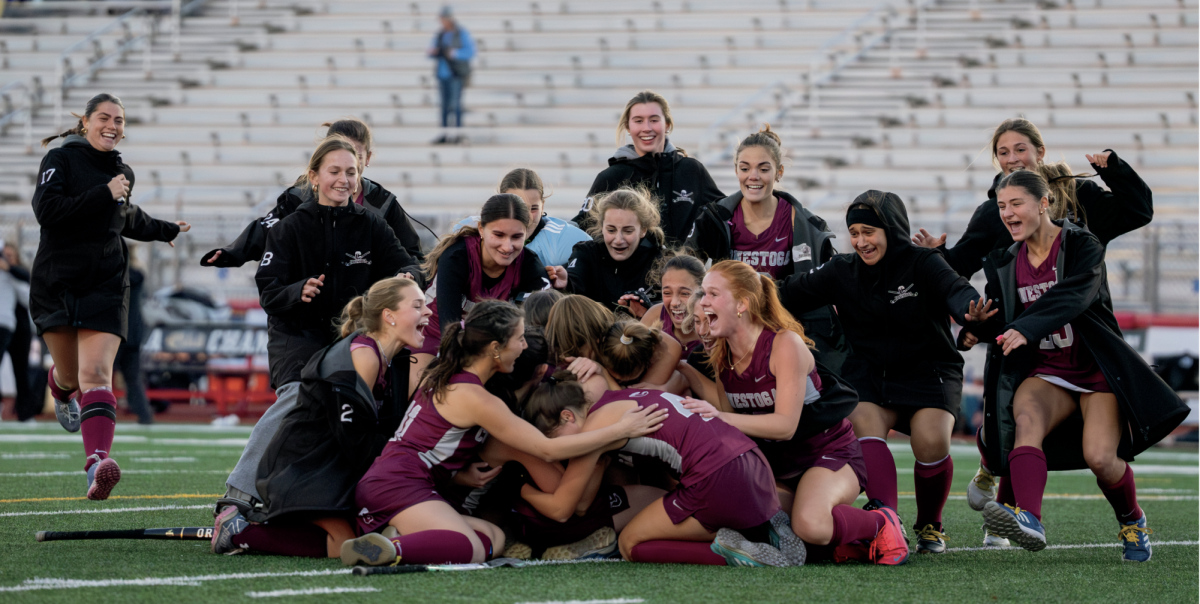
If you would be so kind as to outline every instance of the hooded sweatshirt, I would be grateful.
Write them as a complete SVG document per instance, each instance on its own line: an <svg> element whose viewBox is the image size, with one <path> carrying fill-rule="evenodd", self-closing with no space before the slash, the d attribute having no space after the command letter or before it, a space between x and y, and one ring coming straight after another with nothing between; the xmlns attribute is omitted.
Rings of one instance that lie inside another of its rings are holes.
<svg viewBox="0 0 1200 604"><path fill-rule="evenodd" d="M910 241L908 217L902 201L894 194L868 190L850 205L864 203L877 209L886 227L887 248L882 259L873 266L868 265L855 253L840 254L810 272L798 273L778 282L781 300L785 306L803 312L831 304L835 305L851 349L842 372L848 376L880 376L888 380L932 378L940 365L951 364L961 368L963 361L951 336L949 317L964 323L970 301L980 298L969 282L953 271L937 251L914 246Z"/></svg>
<svg viewBox="0 0 1200 604"><path fill-rule="evenodd" d="M119 151L97 151L83 136L69 135L60 147L50 150L42 160L32 201L33 210L41 228L39 246L33 265L30 292L30 311L41 335L48 327L70 325L126 336L129 286L127 238L142 241L172 241L179 233L179 225L152 218L129 201L135 180L133 170L122 162ZM129 182L130 195L115 201L107 183L122 173Z"/></svg>
<svg viewBox="0 0 1200 604"><path fill-rule="evenodd" d="M589 214L594 199L598 194L615 190L623 186L645 186L657 197L661 218L660 225L666 236L666 245L677 245L686 240L701 209L709 204L719 201L725 197L705 168L698 160L686 156L683 151L675 148L668 139L662 153L639 156L632 144L619 148L609 160L609 166L597 176L580 211L573 220L582 229L587 230L592 226Z"/></svg>
<svg viewBox="0 0 1200 604"><path fill-rule="evenodd" d="M261 260L266 244L268 230L297 209L302 203L313 200L312 191L309 187L293 186L281 193L274 208L265 216L250 223L232 244L226 247L209 251L201 259L201 265L207 267L238 267L248 262ZM373 181L362 178L363 189L357 201L364 207L384 219L408 254L416 259L417 263L423 262L420 240L408 216L392 193ZM210 259L220 250L221 255L214 264L209 264ZM420 270L408 270L416 277Z"/></svg>
<svg viewBox="0 0 1200 604"><path fill-rule="evenodd" d="M1153 216L1152 192L1136 172L1110 149L1111 154L1105 169L1092 164L1094 170L1111 190L1107 191L1090 180L1076 179L1076 196L1082 211L1082 216L1071 217L1071 221L1082 222L1096 237L1105 248L1111 240L1150 223ZM1004 174L997 174L988 193L988 199L977 208L960 240L952 248L940 247L949 263L960 275L969 278L981 269L983 257L995 250L1006 250L1013 242L1012 237L1001 219L997 205L995 187Z"/></svg>

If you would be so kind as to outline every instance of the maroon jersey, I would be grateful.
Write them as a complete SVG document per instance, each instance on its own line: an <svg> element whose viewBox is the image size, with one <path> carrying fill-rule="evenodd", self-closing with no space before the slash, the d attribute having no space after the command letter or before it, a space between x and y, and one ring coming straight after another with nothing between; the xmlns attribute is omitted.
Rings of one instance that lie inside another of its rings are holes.
<svg viewBox="0 0 1200 604"><path fill-rule="evenodd" d="M721 371L720 377L734 412L746 414L767 414L775 412L776 386L776 378L768 366L776 333L764 328L757 341L751 357L751 362L744 374L736 374L731 367ZM809 404L818 400L821 395L821 381L815 366L807 377L804 403Z"/></svg>
<svg viewBox="0 0 1200 604"><path fill-rule="evenodd" d="M660 310L660 319L662 323L662 330L664 334L668 335L680 343L683 349L683 355L687 355L703 344L698 338L688 343L683 343L681 339L675 335L676 326L673 322L673 318L664 303Z"/></svg>
<svg viewBox="0 0 1200 604"><path fill-rule="evenodd" d="M1069 322L1037 343L1035 367L1030 375L1045 375L1057 377L1080 388L1100 392L1112 392L1091 353L1078 340ZM1015 274L1018 296L1026 310L1058 281L1056 264L1060 248L1062 235L1061 231L1052 244L1049 254L1037 268L1033 267L1028 258L1027 244L1021 245L1016 261Z"/></svg>
<svg viewBox="0 0 1200 604"><path fill-rule="evenodd" d="M384 357L375 340L368 336L360 334L353 339L350 348L351 352L357 349L364 348L372 350L378 358L380 365L379 373L374 384L372 386L372 393L377 411L383 398L387 385L388 369L390 362Z"/></svg>
<svg viewBox="0 0 1200 604"><path fill-rule="evenodd" d="M386 445L380 458L386 458L405 453L415 454L430 469L439 467L452 474L467 465L475 456L486 440L488 433L479 426L460 428L455 426L442 417L435 404L430 398L428 389L417 393L393 438ZM450 379L450 384L470 383L483 386L478 377L468 372L461 372Z"/></svg>
<svg viewBox="0 0 1200 604"><path fill-rule="evenodd" d="M761 233L756 236L746 228L741 204L736 208L730 223L731 241L731 258L744 262L760 273L775 279L779 279L779 272L790 263L793 230L792 207L787 201L777 197L777 208L770 226Z"/></svg>
<svg viewBox="0 0 1200 604"><path fill-rule="evenodd" d="M732 426L716 418L704 418L686 409L682 404L683 397L656 390L626 389L606 392L591 408L591 413L611 402L633 400L642 408L656 403L659 408L669 412L658 431L643 437L630 439L620 451L654 457L668 464L682 485L689 486L705 478L742 454L755 448L754 442Z"/></svg>

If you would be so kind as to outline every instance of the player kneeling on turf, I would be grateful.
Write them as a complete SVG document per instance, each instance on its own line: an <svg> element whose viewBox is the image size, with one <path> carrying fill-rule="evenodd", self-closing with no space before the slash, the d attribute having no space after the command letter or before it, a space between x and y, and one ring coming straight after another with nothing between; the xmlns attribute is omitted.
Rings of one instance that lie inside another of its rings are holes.
<svg viewBox="0 0 1200 604"><path fill-rule="evenodd" d="M391 539L375 532L342 544L342 562L348 565L471 563L485 561L494 551L504 551L504 534L492 523L458 513L439 492L451 477L474 459L490 435L547 461L576 457L603 448L614 441L640 436L656 430L666 412L633 409L606 429L568 438L548 439L533 426L513 414L502 400L486 391L483 386L495 373L510 373L525 346L522 312L508 302L486 300L474 305L462 321L447 324L436 359L425 374L412 403L398 430L357 486L358 527L363 533L394 527L399 535Z"/></svg>
<svg viewBox="0 0 1200 604"><path fill-rule="evenodd" d="M283 418L258 467L256 487L264 503L244 516L234 504L224 507L217 516L212 541L213 553L236 553L243 550L312 557L339 557L342 543L356 536L352 524L355 487L401 422L407 398L409 348L419 347L424 339L422 331L431 316L423 293L413 280L395 276L375 283L365 295L353 298L342 312L341 339L313 356L302 371L297 405Z"/></svg>
<svg viewBox="0 0 1200 604"><path fill-rule="evenodd" d="M985 339L990 341L985 381L984 465L999 475L1008 475L997 501L986 501L982 510L988 530L1036 552L1046 547L1046 533L1041 521L1041 505L1049 471L1089 467L1117 516L1126 561L1148 561L1151 553L1145 514L1138 505L1132 470L1126 462L1170 433L1187 415L1187 407L1123 339L1113 315L1104 264L1104 249L1093 234L1066 220L1050 220L1048 183L1040 173L1021 170L1004 177L996 187L998 210L1015 243L1010 248L995 251L984 259L988 298L999 301L1003 313L960 334L961 348Z"/></svg>

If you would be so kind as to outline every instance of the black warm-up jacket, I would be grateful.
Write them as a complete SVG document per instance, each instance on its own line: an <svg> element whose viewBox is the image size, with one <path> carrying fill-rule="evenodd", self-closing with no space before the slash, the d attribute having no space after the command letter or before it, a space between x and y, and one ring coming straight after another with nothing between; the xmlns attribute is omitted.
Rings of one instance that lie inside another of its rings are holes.
<svg viewBox="0 0 1200 604"><path fill-rule="evenodd" d="M1119 236L1149 224L1153 216L1152 192L1131 166L1109 149L1110 155L1107 168L1092 167L1111 191L1106 191L1091 180L1076 179L1076 195L1083 214L1074 220L1082 222L1097 238L1103 247ZM978 206L960 240L952 248L940 247L947 261L960 275L969 278L981 269L983 258L993 251L1007 249L1013 242L1011 234L1004 225L997 206L995 186L1003 175L998 173L988 193L989 199Z"/></svg>
<svg viewBox="0 0 1200 604"><path fill-rule="evenodd" d="M333 324L351 298L364 294L377 281L405 272L417 262L400 246L389 226L374 213L352 203L336 208L310 201L300 205L294 212L269 230L266 246L256 277L262 307L268 315L268 350L273 388L300 379L301 370L315 352L334 341L336 333ZM320 292L309 302L302 301L302 292L307 279L325 276Z"/></svg>
<svg viewBox="0 0 1200 604"><path fill-rule="evenodd" d="M284 191L278 198L276 206L262 218L252 221L229 246L209 251L201 259L201 266L224 267L238 267L248 262L261 260L265 247L269 229L292 213L303 203L314 200L311 187L293 186ZM392 193L373 181L363 178L361 182L364 189L363 206L383 219L391 229L407 253L419 263L424 261L419 238L408 216ZM208 262L219 250L222 254L212 265ZM416 278L418 271L410 271Z"/></svg>
<svg viewBox="0 0 1200 604"><path fill-rule="evenodd" d="M586 231L592 226L589 214L595 196L626 186L646 186L658 200L661 219L660 225L665 234L667 245L677 245L687 240L700 209L725 197L701 162L686 155L668 142L663 153L638 156L632 145L621 146L609 160L609 167L599 173L591 187L583 207L573 220Z"/></svg>
<svg viewBox="0 0 1200 604"><path fill-rule="evenodd" d="M873 266L866 265L856 253L840 254L810 272L795 274L778 282L781 300L787 308L796 308L802 312L834 304L852 350L844 365L843 374L849 376L878 376L888 380L935 378L939 366L947 364L962 366L963 360L950 333L949 316L963 323L971 301L979 296L965 279L956 274L937 251L914 246L910 240L908 216L901 200L894 194L868 190L851 205L875 199L885 221L888 248L880 262Z"/></svg>
<svg viewBox="0 0 1200 604"><path fill-rule="evenodd" d="M632 256L623 262L614 261L602 239L576 243L567 266L568 280L566 290L571 293L582 295L598 302L610 310L614 310L620 297L626 293L643 291L653 304L660 301L656 285L648 282L648 275L662 256L663 250L651 233L642 238Z"/></svg>
<svg viewBox="0 0 1200 604"><path fill-rule="evenodd" d="M34 213L40 226L40 241L31 272L30 309L39 336L51 327L65 326L91 329L127 337L129 297L129 252L124 238L142 241L172 241L180 232L179 225L153 218L129 201L135 180L133 170L122 161L118 151L98 151L82 136L70 135L60 147L50 150L42 160L32 203ZM120 200L114 200L107 183L122 173L129 182L130 194Z"/></svg>

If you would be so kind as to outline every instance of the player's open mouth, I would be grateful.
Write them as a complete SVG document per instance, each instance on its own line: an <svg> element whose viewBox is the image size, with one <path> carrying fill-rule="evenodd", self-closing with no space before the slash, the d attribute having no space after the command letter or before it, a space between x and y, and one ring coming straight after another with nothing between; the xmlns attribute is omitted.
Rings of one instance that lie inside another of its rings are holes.
<svg viewBox="0 0 1200 604"><path fill-rule="evenodd" d="M1015 236L1019 234L1022 230L1023 224L1021 221L1017 220L1018 221L1007 221L1006 225L1012 235Z"/></svg>
<svg viewBox="0 0 1200 604"><path fill-rule="evenodd" d="M747 183L746 188L753 191L758 191L764 188L764 186L760 184L754 185L756 184L751 184Z"/></svg>
<svg viewBox="0 0 1200 604"><path fill-rule="evenodd" d="M685 320L686 316L686 309L670 309L669 313L675 323L678 324Z"/></svg>
<svg viewBox="0 0 1200 604"><path fill-rule="evenodd" d="M857 250L859 254L864 260L868 260L874 258L877 253L877 248L873 247L868 248L860 248Z"/></svg>

